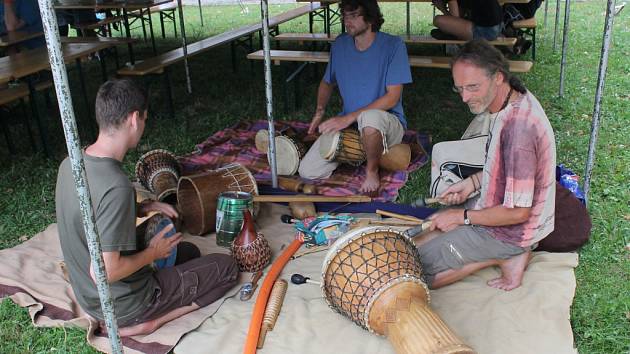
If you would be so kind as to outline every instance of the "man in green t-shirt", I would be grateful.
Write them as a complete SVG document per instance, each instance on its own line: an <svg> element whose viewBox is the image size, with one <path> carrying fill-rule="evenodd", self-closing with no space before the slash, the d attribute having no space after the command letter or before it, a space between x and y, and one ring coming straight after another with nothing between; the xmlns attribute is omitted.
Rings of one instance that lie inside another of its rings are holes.
<svg viewBox="0 0 630 354"><path fill-rule="evenodd" d="M134 188L122 169L122 162L128 150L136 147L143 133L147 118L147 96L143 89L130 80L114 80L104 83L99 89L96 100L96 115L99 131L97 141L85 149L83 156L107 275L121 336L127 336L150 333L165 323L213 302L224 295L238 280L238 268L232 257L222 254L213 254L193 259L170 268L153 271L150 266L155 260L167 257L173 248L181 242L182 235L178 233L170 237L164 237L173 227L167 227L153 237L146 249L139 249L136 239L135 218L151 211L158 211L171 218L178 217L176 210L170 205L155 201L146 202L136 206L136 196ZM56 190L56 210L61 246L72 287L79 304L87 313L99 321L103 320L94 274L91 264L78 201L69 159L65 158L59 169Z"/></svg>

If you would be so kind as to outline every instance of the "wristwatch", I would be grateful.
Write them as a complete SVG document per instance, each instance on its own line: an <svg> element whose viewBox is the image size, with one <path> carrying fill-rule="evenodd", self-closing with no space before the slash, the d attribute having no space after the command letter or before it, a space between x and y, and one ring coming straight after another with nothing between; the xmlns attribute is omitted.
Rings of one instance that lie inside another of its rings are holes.
<svg viewBox="0 0 630 354"><path fill-rule="evenodd" d="M471 225L471 221L468 217L468 209L464 209L464 224L467 225Z"/></svg>

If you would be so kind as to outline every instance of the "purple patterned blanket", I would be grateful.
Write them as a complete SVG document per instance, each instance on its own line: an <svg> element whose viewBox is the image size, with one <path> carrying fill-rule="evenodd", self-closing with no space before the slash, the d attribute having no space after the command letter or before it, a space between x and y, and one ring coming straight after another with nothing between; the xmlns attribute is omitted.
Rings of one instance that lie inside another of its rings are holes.
<svg viewBox="0 0 630 354"><path fill-rule="evenodd" d="M257 150L254 143L255 134L260 130L268 128L268 124L265 120L253 122L242 122L216 133L197 146L195 152L178 158L186 175L199 170L214 169L232 162L237 162L247 167L258 181L268 181L272 178L266 155ZM430 144L430 136L413 131L407 130L402 142L409 144L412 148L412 158L407 170L394 172L381 171L381 188L375 201L394 201L398 195L399 189L403 187L408 178L408 174L416 170L428 162L428 156L426 152ZM308 182L318 186L319 193L323 195L336 196L357 195L365 174L365 166L356 167L344 165L340 165L330 178L326 179L310 181ZM306 135L309 123L280 121L275 123L275 130L281 132L291 128L298 135Z"/></svg>

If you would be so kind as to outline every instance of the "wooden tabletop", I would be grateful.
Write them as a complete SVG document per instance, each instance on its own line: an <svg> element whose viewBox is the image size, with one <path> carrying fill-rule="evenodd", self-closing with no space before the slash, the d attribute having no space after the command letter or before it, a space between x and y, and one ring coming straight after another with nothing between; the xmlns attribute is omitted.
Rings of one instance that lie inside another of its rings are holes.
<svg viewBox="0 0 630 354"><path fill-rule="evenodd" d="M136 10L160 5L171 2L173 0L137 0L117 1L107 0L98 2L95 0L54 0L53 7L56 9L92 9L96 10L115 9L121 9Z"/></svg>
<svg viewBox="0 0 630 354"><path fill-rule="evenodd" d="M24 51L14 55L0 58L0 84L6 83L12 80L21 78L49 68L50 66L48 54L46 47L41 47L32 50ZM67 63L75 59L83 57L103 49L113 46L115 44L103 42L104 43L70 43L62 44L62 48L64 55L64 59Z"/></svg>
<svg viewBox="0 0 630 354"><path fill-rule="evenodd" d="M11 46L30 39L37 38L44 35L44 33L40 31L11 31L6 34L1 36L0 37L0 47L6 47Z"/></svg>

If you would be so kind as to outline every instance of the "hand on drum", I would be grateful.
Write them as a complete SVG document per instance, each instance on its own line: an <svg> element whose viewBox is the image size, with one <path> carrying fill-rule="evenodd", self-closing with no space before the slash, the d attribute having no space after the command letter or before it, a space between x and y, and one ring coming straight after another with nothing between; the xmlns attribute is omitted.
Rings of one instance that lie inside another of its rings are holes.
<svg viewBox="0 0 630 354"><path fill-rule="evenodd" d="M438 230L444 232L450 231L463 224L464 216L463 217L464 209L446 209L438 212L430 216L428 219L432 221L431 225L429 229L431 231Z"/></svg>
<svg viewBox="0 0 630 354"><path fill-rule="evenodd" d="M336 116L327 120L319 125L319 132L323 134L328 133L333 133L341 130L351 125L355 121L351 115L346 115L344 116Z"/></svg>
<svg viewBox="0 0 630 354"><path fill-rule="evenodd" d="M140 204L140 211L139 215L147 215L149 212L154 211L158 212L172 219L178 218L178 213L172 205L166 203L150 200L152 201L146 201Z"/></svg>
<svg viewBox="0 0 630 354"><path fill-rule="evenodd" d="M153 250L153 256L151 262L160 259L165 258L169 256L173 247L176 247L178 243L182 240L182 233L177 233L170 237L163 237L173 228L172 224L166 227L152 238L149 244L148 248Z"/></svg>
<svg viewBox="0 0 630 354"><path fill-rule="evenodd" d="M457 205L461 204L467 200L470 194L474 192L474 186L470 178L468 178L452 185L445 191L439 196L440 203L446 205Z"/></svg>

